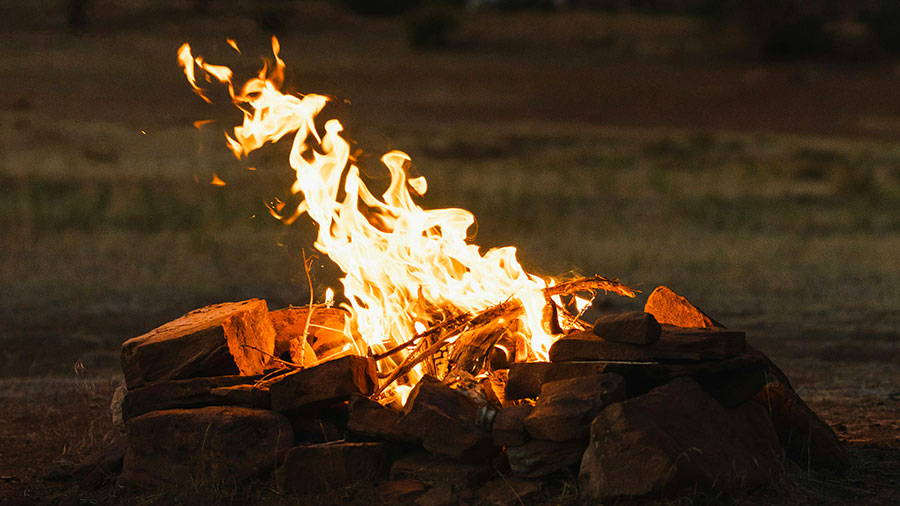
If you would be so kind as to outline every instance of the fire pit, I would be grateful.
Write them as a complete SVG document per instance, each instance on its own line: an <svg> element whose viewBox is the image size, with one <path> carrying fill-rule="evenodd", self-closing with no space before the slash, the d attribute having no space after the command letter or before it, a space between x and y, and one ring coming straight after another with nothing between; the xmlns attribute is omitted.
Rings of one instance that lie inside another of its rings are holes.
<svg viewBox="0 0 900 506"><path fill-rule="evenodd" d="M568 279L541 278L523 270L512 247L482 251L466 237L475 217L463 209L424 209L416 201L428 191L424 177L408 177L409 156L396 150L381 157L392 178L380 198L365 185L338 120L328 120L320 133L315 120L329 100L323 96L282 94L285 64L273 38L273 62L241 87L233 86L231 70L193 56L185 43L178 58L193 89L206 99L196 71L225 84L245 119L226 140L237 158L293 133L290 164L297 176L291 190L304 198L294 210L274 203L271 214L287 223L308 217L319 228L315 247L344 271L338 296L330 291L305 306L272 310L259 299L203 307L123 344L121 414L127 439L81 465L82 486L95 486L122 468L117 482L130 488L175 488L270 479L280 491L303 494L369 483L384 500L444 504L539 497L542 481L577 472L581 496L597 499L731 492L767 483L785 466L785 457L803 466L845 469L850 462L835 434L802 401L778 366L747 343L743 332L729 329L665 286L649 294L643 312L607 314L591 325L582 318L598 291L634 298L639 292L615 280L597 276Z"/></svg>

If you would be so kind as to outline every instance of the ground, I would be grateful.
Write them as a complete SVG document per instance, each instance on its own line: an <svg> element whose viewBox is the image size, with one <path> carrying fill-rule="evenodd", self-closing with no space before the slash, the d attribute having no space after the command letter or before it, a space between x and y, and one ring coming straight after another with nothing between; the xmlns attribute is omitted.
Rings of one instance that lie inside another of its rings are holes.
<svg viewBox="0 0 900 506"><path fill-rule="evenodd" d="M639 307L652 288L665 283L729 326L747 331L750 342L770 355L791 378L798 391L844 440L855 463L845 476L791 471L769 490L731 500L739 504L890 504L900 502L900 144L900 67L896 61L767 63L755 58L738 30L680 18L574 12L465 15L445 51L411 50L403 18L362 19L323 2L299 2L281 14L287 22L280 39L294 89L338 97L324 114L339 117L362 150L361 166L376 187L385 181L377 156L388 149L404 149L430 184L423 206L464 206L479 218L475 242L486 247L514 244L525 267L541 274L597 273L622 279L644 291L636 301L604 298L602 311ZM80 32L64 29L62 9L40 3L0 2L0 241L0 502L50 504L72 488L64 472L114 433L107 408L116 383L120 342L203 304L254 297L265 298L273 308L308 299L300 250L312 250L309 223L284 226L269 217L264 202L290 198L282 145L237 162L224 147L222 133L240 119L212 84L213 106L192 94L175 62L175 50L186 40L213 62L226 62L248 77L268 52L268 35L232 2L213 2L207 15L196 15L187 2L94 2L92 27ZM336 271L322 259L313 273L316 295L336 284ZM570 496L568 488L545 500L552 504ZM214 173L229 183L224 188L208 185ZM230 36L244 51L238 56L224 41ZM191 123L203 118L217 121L196 130Z"/></svg>

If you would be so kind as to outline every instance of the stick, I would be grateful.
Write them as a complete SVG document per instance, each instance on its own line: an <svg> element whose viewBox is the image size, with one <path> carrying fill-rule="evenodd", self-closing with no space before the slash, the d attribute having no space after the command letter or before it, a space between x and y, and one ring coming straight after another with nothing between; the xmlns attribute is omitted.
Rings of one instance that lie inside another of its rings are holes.
<svg viewBox="0 0 900 506"><path fill-rule="evenodd" d="M558 295L566 295L581 291L592 291L603 290L606 292L613 292L623 296L634 298L639 291L631 288L623 284L616 280L611 280L598 275L594 276L579 278L557 284L543 289L544 297L550 297Z"/></svg>

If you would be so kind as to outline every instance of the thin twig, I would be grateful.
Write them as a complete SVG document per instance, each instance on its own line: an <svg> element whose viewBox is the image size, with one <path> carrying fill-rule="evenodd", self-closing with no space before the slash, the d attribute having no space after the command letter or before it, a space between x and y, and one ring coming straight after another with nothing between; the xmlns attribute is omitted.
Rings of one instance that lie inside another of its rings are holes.
<svg viewBox="0 0 900 506"><path fill-rule="evenodd" d="M305 249L302 249L302 252L304 268L308 281L309 290L310 296L309 307L300 348L300 362L304 364L305 360L306 345L308 334L312 316L314 311L314 298L313 287L311 279L310 268L312 262L315 256L311 256L308 260L305 253Z"/></svg>
<svg viewBox="0 0 900 506"><path fill-rule="evenodd" d="M268 353L252 345L246 344L239 345L243 348L249 348L256 351L261 354L265 355L271 359L286 366L297 368L302 368L305 366L281 359L270 353Z"/></svg>

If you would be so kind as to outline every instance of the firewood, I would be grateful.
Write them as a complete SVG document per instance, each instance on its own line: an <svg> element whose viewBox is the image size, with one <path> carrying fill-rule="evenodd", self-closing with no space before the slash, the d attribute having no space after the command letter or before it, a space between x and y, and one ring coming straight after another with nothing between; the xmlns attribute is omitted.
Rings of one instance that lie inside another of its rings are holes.
<svg viewBox="0 0 900 506"><path fill-rule="evenodd" d="M270 356L274 353L275 334L264 300L252 299L241 302L217 304L198 309L141 336L128 340L122 345L121 362L127 387L131 389L146 384L167 380L240 374L253 375L262 373L270 362Z"/></svg>
<svg viewBox="0 0 900 506"><path fill-rule="evenodd" d="M542 290L546 297L550 297L558 295L567 295L579 292L589 291L594 292L602 290L606 292L613 292L633 299L636 295L637 291L623 284L616 280L610 280L601 276L592 276L588 277L579 278L564 282L546 288Z"/></svg>

